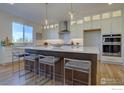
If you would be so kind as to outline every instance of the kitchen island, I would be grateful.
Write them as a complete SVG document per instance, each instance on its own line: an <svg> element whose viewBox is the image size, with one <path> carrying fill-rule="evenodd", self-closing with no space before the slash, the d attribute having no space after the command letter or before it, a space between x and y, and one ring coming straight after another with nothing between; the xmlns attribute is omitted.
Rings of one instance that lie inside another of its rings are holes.
<svg viewBox="0 0 124 93"><path fill-rule="evenodd" d="M99 50L97 48L93 47L84 47L78 46L80 47L76 46L75 47L69 46L55 47L51 46L45 47L46 46L41 46L39 47L24 47L25 51L25 52L30 53L39 54L48 56L52 56L64 58L80 59L81 60L90 60L91 62L91 85L96 85L97 83L96 84L97 80L97 61L99 53Z"/></svg>

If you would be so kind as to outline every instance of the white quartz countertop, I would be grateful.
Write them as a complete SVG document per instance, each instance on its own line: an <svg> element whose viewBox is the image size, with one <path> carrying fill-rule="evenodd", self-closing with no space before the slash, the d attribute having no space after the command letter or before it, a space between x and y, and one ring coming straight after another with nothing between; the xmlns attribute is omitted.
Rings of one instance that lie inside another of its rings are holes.
<svg viewBox="0 0 124 93"><path fill-rule="evenodd" d="M43 46L36 46L32 47L19 47L17 48L26 49L31 49L40 50L53 51L65 52L69 52L82 53L95 54L99 54L99 48L95 47L85 47L79 46L81 47L73 46L75 47L69 46L56 47L50 46L47 47Z"/></svg>

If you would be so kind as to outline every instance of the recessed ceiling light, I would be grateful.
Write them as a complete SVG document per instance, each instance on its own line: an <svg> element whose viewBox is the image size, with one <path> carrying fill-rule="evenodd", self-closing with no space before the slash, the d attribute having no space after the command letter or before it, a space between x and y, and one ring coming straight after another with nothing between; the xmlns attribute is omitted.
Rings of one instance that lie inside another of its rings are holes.
<svg viewBox="0 0 124 93"><path fill-rule="evenodd" d="M10 5L14 5L14 3L9 3Z"/></svg>
<svg viewBox="0 0 124 93"><path fill-rule="evenodd" d="M50 28L53 28L55 26L51 25L50 24Z"/></svg>
<svg viewBox="0 0 124 93"><path fill-rule="evenodd" d="M108 5L112 5L112 3L108 3Z"/></svg>

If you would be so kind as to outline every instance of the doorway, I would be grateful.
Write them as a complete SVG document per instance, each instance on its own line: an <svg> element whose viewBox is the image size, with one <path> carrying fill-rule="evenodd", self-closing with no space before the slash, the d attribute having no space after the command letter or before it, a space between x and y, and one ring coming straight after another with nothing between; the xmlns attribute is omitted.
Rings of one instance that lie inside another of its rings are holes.
<svg viewBox="0 0 124 93"><path fill-rule="evenodd" d="M101 51L101 29L91 29L89 30L84 30L84 46L91 47L98 47Z"/></svg>

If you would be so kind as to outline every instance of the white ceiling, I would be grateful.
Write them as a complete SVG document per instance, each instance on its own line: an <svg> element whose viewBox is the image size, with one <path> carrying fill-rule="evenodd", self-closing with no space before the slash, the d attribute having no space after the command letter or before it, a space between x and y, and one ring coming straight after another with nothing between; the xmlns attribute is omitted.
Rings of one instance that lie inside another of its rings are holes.
<svg viewBox="0 0 124 93"><path fill-rule="evenodd" d="M45 11L45 5L43 2L42 4L38 3L21 3L10 5L12 4L2 4L1 2L0 6L0 10L7 12L13 15L19 16L26 19L36 22L42 22L44 25ZM84 16L85 16L93 14L102 13L100 12L105 12L118 9L124 6L124 4L115 4L109 5L106 3L98 4L100 3L74 3L73 5L72 3L74 14L75 14L74 18L77 19L79 19L83 17ZM49 23L55 23L59 21L69 20L69 16L68 13L70 9L70 4L66 3L67 4L63 3L52 3L48 4L48 19Z"/></svg>

